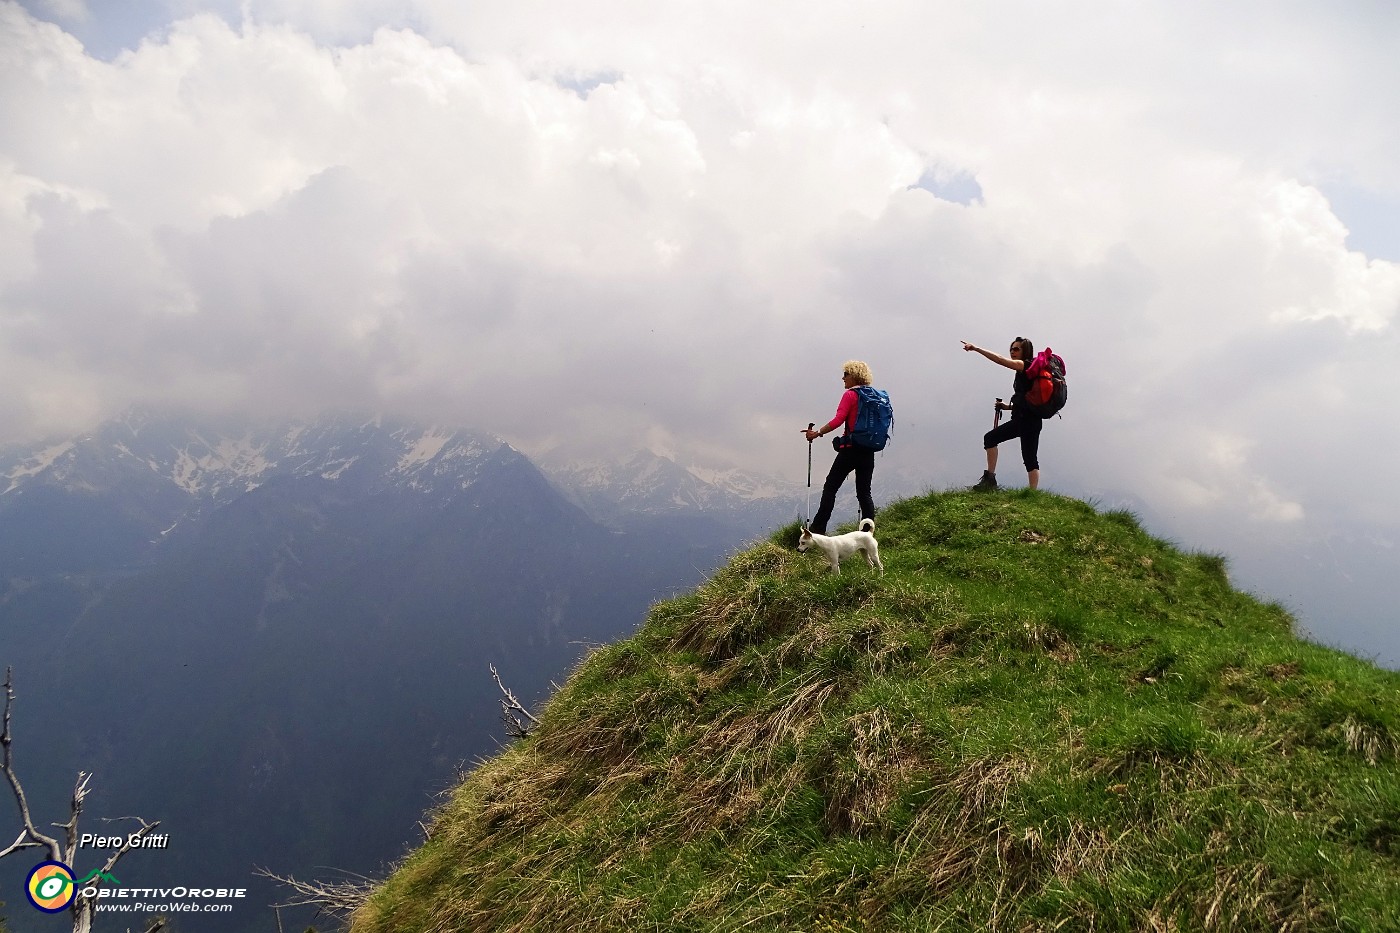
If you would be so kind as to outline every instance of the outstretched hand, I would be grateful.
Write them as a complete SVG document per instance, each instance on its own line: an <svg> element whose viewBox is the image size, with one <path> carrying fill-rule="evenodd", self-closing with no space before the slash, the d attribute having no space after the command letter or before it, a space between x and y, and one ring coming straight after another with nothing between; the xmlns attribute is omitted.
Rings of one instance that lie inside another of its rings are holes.
<svg viewBox="0 0 1400 933"><path fill-rule="evenodd" d="M963 346L963 350L966 351L975 352L979 349L973 344L969 342L965 341L961 341Z"/></svg>

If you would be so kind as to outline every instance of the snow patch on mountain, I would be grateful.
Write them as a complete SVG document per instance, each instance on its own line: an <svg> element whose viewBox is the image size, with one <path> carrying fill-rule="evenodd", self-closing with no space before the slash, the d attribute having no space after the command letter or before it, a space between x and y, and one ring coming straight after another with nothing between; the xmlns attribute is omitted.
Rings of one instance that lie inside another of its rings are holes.
<svg viewBox="0 0 1400 933"><path fill-rule="evenodd" d="M319 474L323 479L332 480L337 480L348 469L360 460L360 456L353 456L351 457L337 461L331 461L326 464L326 469Z"/></svg>
<svg viewBox="0 0 1400 933"><path fill-rule="evenodd" d="M401 457L396 467L396 472L403 473L411 471L414 467L432 461L453 438L456 432L444 432L439 429L431 429L426 433L422 434L411 446L409 450Z"/></svg>
<svg viewBox="0 0 1400 933"><path fill-rule="evenodd" d="M248 434L237 438L221 437L212 442L192 432L192 443L176 449L168 474L174 483L193 497L216 496L225 489L234 488L249 491L259 485L262 477L277 466L277 460L268 457L267 443L258 444Z"/></svg>
<svg viewBox="0 0 1400 933"><path fill-rule="evenodd" d="M5 479L9 481L6 489L0 495L7 494L20 486L26 478L38 475L49 469L59 458L73 449L76 444L72 441L64 441L43 448L35 452L6 474Z"/></svg>

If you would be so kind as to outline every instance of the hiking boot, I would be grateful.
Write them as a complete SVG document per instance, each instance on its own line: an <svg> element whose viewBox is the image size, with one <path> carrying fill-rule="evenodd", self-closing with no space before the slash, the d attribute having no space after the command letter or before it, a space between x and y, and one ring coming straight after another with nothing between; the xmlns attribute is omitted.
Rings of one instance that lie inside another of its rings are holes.
<svg viewBox="0 0 1400 933"><path fill-rule="evenodd" d="M977 483L970 488L975 491L995 491L999 488L994 474L989 471L984 471L982 476Z"/></svg>

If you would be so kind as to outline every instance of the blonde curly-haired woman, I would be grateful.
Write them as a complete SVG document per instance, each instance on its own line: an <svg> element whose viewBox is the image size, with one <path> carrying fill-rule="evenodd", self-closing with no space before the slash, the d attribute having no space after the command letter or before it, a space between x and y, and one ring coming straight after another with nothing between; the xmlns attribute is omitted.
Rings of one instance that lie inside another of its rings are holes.
<svg viewBox="0 0 1400 933"><path fill-rule="evenodd" d="M809 527L813 533L825 534L828 522L834 509L836 495L847 476L854 471L856 478L856 494L860 509L860 518L874 520L875 514L871 490L876 451L852 443L843 445L838 440L836 455L825 482L818 510ZM845 390L832 420L816 430L802 429L809 443L844 426L842 437L847 437L854 429L859 407L859 396L855 390L857 386L869 386L872 382L871 370L864 361L850 360L843 364L842 379Z"/></svg>

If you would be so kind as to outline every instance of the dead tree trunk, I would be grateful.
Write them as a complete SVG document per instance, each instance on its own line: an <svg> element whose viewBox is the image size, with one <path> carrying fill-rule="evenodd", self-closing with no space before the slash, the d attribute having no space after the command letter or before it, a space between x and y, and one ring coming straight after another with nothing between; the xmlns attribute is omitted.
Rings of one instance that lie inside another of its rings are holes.
<svg viewBox="0 0 1400 933"><path fill-rule="evenodd" d="M16 840L0 852L0 859L26 849L38 848L45 850L48 860L62 863L73 871L79 840L78 824L89 789L91 774L79 772L70 801L68 822L51 824L61 831L62 839L49 836L39 831L34 823L27 798L13 765L11 715L15 697L11 670L7 668L4 686L5 694L3 726L0 730L0 768L9 784L19 809L21 828ZM97 890L120 859L160 825L137 817L125 818L139 823L141 828L127 836L122 847L111 856L95 876L72 895L72 933L90 933L96 906L96 897L83 892ZM146 927L147 933L162 928L166 921L158 918ZM69 877L70 884L78 879Z"/></svg>

